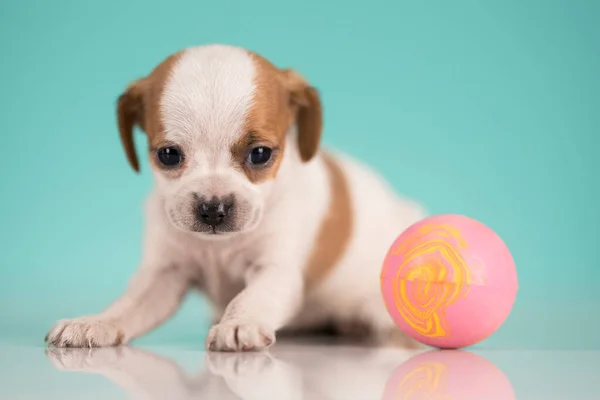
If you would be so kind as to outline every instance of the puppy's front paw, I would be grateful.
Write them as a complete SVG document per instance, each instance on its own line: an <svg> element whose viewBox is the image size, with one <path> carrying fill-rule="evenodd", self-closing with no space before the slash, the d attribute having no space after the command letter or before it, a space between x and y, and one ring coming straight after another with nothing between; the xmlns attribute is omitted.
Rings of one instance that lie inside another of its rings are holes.
<svg viewBox="0 0 600 400"><path fill-rule="evenodd" d="M215 325L210 330L206 340L206 346L208 350L215 351L253 351L262 350L272 345L275 341L275 335L273 330L262 325L252 321L234 320Z"/></svg>
<svg viewBox="0 0 600 400"><path fill-rule="evenodd" d="M57 322L46 336L45 341L50 345L56 347L101 347L116 346L122 344L124 340L124 332L118 324L110 320L97 319L92 317L84 317L71 320L62 320Z"/></svg>

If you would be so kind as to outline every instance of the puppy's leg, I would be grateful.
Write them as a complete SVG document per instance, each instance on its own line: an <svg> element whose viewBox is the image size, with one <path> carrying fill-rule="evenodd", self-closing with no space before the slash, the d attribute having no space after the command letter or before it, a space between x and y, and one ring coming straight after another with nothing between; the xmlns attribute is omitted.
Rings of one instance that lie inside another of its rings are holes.
<svg viewBox="0 0 600 400"><path fill-rule="evenodd" d="M294 269L284 264L266 266L246 277L247 287L235 297L227 307L220 323L212 327L206 339L207 349L217 351L246 351L263 349L275 343L275 331L282 327L293 315L297 310L302 300L303 281L300 268Z"/></svg>
<svg viewBox="0 0 600 400"><path fill-rule="evenodd" d="M100 347L124 344L154 328L173 314L178 307L188 287L188 281L186 276L176 268L157 269L141 268L132 280L127 290L121 298L100 314L68 320L58 321L46 336L46 342L56 347Z"/></svg>

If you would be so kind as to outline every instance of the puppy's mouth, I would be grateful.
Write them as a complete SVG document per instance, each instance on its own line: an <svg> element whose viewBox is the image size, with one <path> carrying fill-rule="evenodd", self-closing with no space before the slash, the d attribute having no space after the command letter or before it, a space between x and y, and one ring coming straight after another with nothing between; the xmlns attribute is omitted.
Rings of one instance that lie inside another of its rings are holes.
<svg viewBox="0 0 600 400"><path fill-rule="evenodd" d="M255 210L250 218L242 225L239 224L240 221L236 219L219 225L213 226L207 225L197 220L192 224L191 231L201 236L216 239L227 238L252 231L256 228L263 213Z"/></svg>
<svg viewBox="0 0 600 400"><path fill-rule="evenodd" d="M220 215L206 215L198 212L198 207L188 204L176 207L168 207L166 209L170 222L177 230L193 234L195 236L215 239L228 238L236 235L254 230L261 219L262 213L262 207L252 208L243 203L236 207L230 208L229 213L220 218Z"/></svg>
<svg viewBox="0 0 600 400"><path fill-rule="evenodd" d="M227 233L236 233L234 232L222 232L218 231L216 227L211 227L207 234L211 236L219 235L223 235Z"/></svg>
<svg viewBox="0 0 600 400"><path fill-rule="evenodd" d="M232 229L228 227L223 227L207 226L197 222L190 228L192 232L209 236L221 236L230 234L234 234L239 231L236 229Z"/></svg>
<svg viewBox="0 0 600 400"><path fill-rule="evenodd" d="M239 230L220 230L216 227L200 227L194 226L190 231L196 236L202 238L216 240L223 239L227 239L243 232Z"/></svg>

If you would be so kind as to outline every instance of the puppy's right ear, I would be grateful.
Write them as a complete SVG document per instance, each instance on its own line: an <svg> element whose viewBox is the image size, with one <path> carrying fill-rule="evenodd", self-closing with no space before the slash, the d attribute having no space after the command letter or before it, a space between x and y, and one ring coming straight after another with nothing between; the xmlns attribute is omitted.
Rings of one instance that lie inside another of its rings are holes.
<svg viewBox="0 0 600 400"><path fill-rule="evenodd" d="M138 157L136 152L133 132L136 125L144 130L144 80L141 79L129 85L125 92L118 97L117 112L118 127L122 144L129 163L132 169L136 172L140 170Z"/></svg>

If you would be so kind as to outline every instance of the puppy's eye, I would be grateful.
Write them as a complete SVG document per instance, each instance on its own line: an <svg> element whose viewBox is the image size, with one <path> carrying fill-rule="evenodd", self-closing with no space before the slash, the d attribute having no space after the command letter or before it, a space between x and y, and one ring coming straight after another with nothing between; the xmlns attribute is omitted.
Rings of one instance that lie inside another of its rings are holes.
<svg viewBox="0 0 600 400"><path fill-rule="evenodd" d="M260 166L266 164L270 160L272 153L272 149L264 146L259 146L261 147L256 147L252 149L248 156L248 161L251 165Z"/></svg>
<svg viewBox="0 0 600 400"><path fill-rule="evenodd" d="M157 158L161 164L167 167L173 167L179 165L183 160L183 155L180 149L173 147L166 147L160 148L157 152Z"/></svg>

